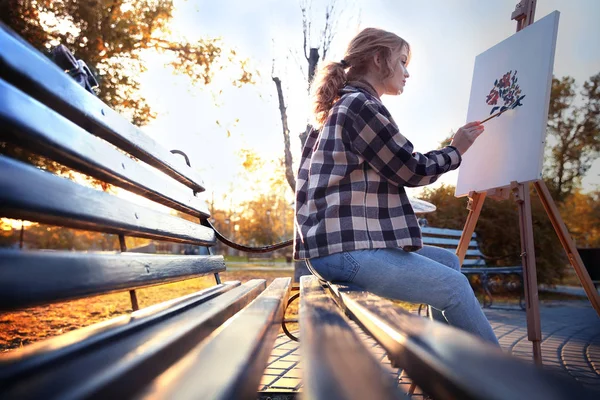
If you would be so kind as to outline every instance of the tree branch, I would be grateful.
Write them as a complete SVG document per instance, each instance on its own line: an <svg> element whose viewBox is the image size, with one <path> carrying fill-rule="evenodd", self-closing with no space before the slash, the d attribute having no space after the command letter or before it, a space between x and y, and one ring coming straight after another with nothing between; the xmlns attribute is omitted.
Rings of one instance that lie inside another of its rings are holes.
<svg viewBox="0 0 600 400"><path fill-rule="evenodd" d="M287 114L281 81L278 77L273 76L272 79L275 84L277 91L279 104L279 108L282 124L282 130L284 141L284 153L285 171L286 179L292 190L295 191L296 183L292 167L293 163L290 147L290 138L287 118Z"/></svg>

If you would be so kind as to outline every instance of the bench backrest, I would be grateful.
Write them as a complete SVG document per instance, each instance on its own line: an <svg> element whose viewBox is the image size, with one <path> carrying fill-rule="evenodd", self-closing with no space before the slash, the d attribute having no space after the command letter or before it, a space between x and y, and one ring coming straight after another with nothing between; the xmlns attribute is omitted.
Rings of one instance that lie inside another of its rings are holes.
<svg viewBox="0 0 600 400"><path fill-rule="evenodd" d="M438 246L453 251L457 249L462 232L461 230L426 227L421 227L423 242L426 245ZM477 235L473 232L469 245L462 267L482 267L487 265L479 248L479 245L476 239Z"/></svg>
<svg viewBox="0 0 600 400"><path fill-rule="evenodd" d="M205 246L215 245L215 230L202 224L209 216L208 206L196 195L205 189L202 180L180 155L174 155L78 84L67 74L7 28L0 25L0 141L28 150L106 183L134 193L171 210L164 211L140 205L106 192L99 191L8 157L0 156L0 216L74 228L119 234L122 251L126 251L124 235ZM0 250L0 310L6 310L177 280L224 270L223 257L208 256L175 256L120 257L116 254ZM173 210L198 218L198 224L176 216Z"/></svg>

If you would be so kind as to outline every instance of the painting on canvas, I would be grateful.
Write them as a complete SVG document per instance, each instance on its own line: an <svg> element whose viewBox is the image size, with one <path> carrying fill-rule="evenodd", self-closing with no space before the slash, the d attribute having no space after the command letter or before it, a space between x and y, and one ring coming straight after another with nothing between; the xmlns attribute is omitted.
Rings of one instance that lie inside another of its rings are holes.
<svg viewBox="0 0 600 400"><path fill-rule="evenodd" d="M455 196L468 195L471 191L480 192L508 186L514 181L519 182L533 181L541 178L554 56L558 28L559 12L556 11L520 31L476 57L468 111L467 121L481 121L495 114L500 114L485 123L485 131L464 156L459 171Z"/></svg>

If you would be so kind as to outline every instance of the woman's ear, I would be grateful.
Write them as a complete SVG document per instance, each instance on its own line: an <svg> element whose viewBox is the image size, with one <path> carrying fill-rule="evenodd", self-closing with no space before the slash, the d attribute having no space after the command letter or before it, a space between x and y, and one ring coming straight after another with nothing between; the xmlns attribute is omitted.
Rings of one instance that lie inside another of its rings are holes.
<svg viewBox="0 0 600 400"><path fill-rule="evenodd" d="M372 62L373 60L373 63L378 70L380 70L382 66L382 58L380 54L381 53L376 53L373 57Z"/></svg>

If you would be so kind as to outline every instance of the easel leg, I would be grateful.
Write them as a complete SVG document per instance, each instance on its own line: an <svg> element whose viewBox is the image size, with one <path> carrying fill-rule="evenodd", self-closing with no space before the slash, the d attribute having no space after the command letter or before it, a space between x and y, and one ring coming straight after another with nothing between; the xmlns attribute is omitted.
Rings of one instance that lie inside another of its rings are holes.
<svg viewBox="0 0 600 400"><path fill-rule="evenodd" d="M469 209L469 213L457 248L456 252L461 266L463 264L469 244L480 214L486 196L486 192L478 193L474 192L469 195L469 203L467 207Z"/></svg>
<svg viewBox="0 0 600 400"><path fill-rule="evenodd" d="M584 265L573 241L563 221L544 181L541 180L534 183L537 192L557 234L566 253L586 293L589 300L600 317L600 297Z"/></svg>
<svg viewBox="0 0 600 400"><path fill-rule="evenodd" d="M520 230L523 272L528 334L528 339L533 343L533 357L535 364L542 365L541 348L541 327L535 257L530 193L529 192L529 184L523 184L513 183L512 188L518 206Z"/></svg>

